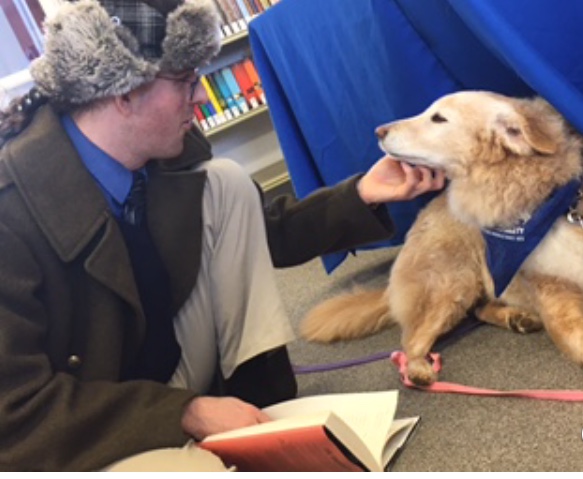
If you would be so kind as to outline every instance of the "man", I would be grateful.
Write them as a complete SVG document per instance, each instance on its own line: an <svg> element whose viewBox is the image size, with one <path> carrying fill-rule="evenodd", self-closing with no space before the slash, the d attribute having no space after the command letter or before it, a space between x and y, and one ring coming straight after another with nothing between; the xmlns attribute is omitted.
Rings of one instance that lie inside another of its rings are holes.
<svg viewBox="0 0 583 479"><path fill-rule="evenodd" d="M0 323L0 467L9 470L97 470L136 454L143 468L167 467L185 456L189 467L203 469L221 467L193 445L160 453L210 434L269 420L258 407L295 396L297 388L285 346L294 337L276 290L272 267L297 265L316 256L388 237L392 227L384 209L373 207L376 203L406 199L443 186L443 176L383 158L366 175L354 177L332 189L323 189L300 203L284 196L265 208L255 185L232 160L211 159L210 146L191 122L193 104L206 99L196 70L219 51L218 17L211 0L161 1L83 0L63 6L47 24L46 52L30 66L36 87L0 116Z"/></svg>

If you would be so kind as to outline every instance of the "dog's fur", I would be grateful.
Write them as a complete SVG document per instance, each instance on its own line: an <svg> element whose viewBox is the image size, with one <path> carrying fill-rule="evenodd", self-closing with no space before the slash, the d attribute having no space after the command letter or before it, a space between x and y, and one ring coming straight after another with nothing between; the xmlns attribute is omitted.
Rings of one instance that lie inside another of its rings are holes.
<svg viewBox="0 0 583 479"><path fill-rule="evenodd" d="M555 189L582 175L581 138L548 103L541 99L514 99L488 92L467 91L444 96L418 116L381 126L377 130L381 148L387 153L410 163L443 169L450 181L448 187L420 213L393 265L386 290L354 292L328 300L310 311L301 326L302 336L311 341L328 342L355 338L374 333L395 321L402 329L402 346L408 358L408 376L418 384L430 384L437 378L426 358L437 338L454 327L472 308L480 320L522 333L545 328L559 349L573 361L583 365L583 227L569 223L564 216L557 220L543 240L530 255L500 298L495 298L492 280L485 261L485 244L479 228L509 228L530 216ZM583 204L580 200L576 210L583 214Z"/></svg>

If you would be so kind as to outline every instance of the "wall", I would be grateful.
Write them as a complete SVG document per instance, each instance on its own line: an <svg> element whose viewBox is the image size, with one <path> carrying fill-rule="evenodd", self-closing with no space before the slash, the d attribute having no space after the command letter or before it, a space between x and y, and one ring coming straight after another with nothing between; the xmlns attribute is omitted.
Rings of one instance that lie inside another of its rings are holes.
<svg viewBox="0 0 583 479"><path fill-rule="evenodd" d="M0 9L0 40L1 44L0 51L0 78L4 77L23 69L27 68L29 62L22 49L15 34L12 29L4 11L1 7Z"/></svg>
<svg viewBox="0 0 583 479"><path fill-rule="evenodd" d="M229 157L244 166L249 173L256 173L282 160L282 153L268 112L266 111L256 116L225 130L214 134L210 138L215 156Z"/></svg>

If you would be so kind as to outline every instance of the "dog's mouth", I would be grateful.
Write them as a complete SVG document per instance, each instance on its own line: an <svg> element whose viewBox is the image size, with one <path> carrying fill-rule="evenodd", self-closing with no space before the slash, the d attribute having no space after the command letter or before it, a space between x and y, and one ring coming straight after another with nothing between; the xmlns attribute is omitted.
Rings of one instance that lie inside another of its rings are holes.
<svg viewBox="0 0 583 479"><path fill-rule="evenodd" d="M435 168L436 166L431 164L426 158L415 156L409 155L405 155L392 151L388 150L384 150L386 153L398 161L406 163L412 166L424 166L430 168Z"/></svg>

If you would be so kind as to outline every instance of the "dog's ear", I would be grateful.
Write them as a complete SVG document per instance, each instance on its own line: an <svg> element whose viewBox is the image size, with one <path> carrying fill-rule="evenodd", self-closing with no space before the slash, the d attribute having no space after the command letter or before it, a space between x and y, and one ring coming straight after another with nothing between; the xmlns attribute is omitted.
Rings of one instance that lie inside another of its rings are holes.
<svg viewBox="0 0 583 479"><path fill-rule="evenodd" d="M538 116L514 110L510 110L497 114L494 124L494 129L503 145L510 151L519 155L529 155L534 151L544 155L554 154L559 146L553 137L544 127L544 119Z"/></svg>

